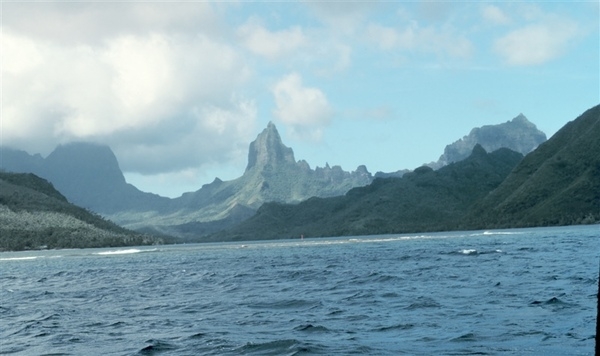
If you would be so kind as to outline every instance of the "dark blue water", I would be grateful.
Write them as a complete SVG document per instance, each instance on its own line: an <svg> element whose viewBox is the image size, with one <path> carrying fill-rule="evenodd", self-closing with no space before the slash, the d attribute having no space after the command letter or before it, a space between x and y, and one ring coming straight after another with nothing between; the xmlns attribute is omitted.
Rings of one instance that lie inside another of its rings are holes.
<svg viewBox="0 0 600 356"><path fill-rule="evenodd" d="M594 349L597 283L600 254L600 226L476 232L466 232L266 242L165 246L113 249L65 250L0 254L0 353L23 355L86 355L91 354L138 355L211 355L390 354L590 355Z"/></svg>

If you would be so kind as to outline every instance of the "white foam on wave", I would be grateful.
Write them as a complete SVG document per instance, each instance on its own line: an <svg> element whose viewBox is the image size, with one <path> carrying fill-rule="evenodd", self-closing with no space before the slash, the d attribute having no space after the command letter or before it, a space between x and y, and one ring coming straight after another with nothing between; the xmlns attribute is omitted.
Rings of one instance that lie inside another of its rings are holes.
<svg viewBox="0 0 600 356"><path fill-rule="evenodd" d="M155 252L159 250L157 248L149 249L139 249L131 248L133 249L128 249L114 250L98 252L95 254L100 255L118 255L133 254L151 252Z"/></svg>
<svg viewBox="0 0 600 356"><path fill-rule="evenodd" d="M466 255L473 254L477 253L477 250L473 249L462 249L464 250L460 250L459 253L466 254Z"/></svg>
<svg viewBox="0 0 600 356"><path fill-rule="evenodd" d="M34 260L38 258L40 256L27 256L25 257L16 257L0 258L0 261L9 261L26 260Z"/></svg>
<svg viewBox="0 0 600 356"><path fill-rule="evenodd" d="M97 255L112 255L131 254L138 253L142 252L142 250L136 249L125 249L123 250L115 250L99 252L98 251Z"/></svg>
<svg viewBox="0 0 600 356"><path fill-rule="evenodd" d="M519 232L515 232L499 231L485 231L484 230L483 235L513 235L520 234Z"/></svg>

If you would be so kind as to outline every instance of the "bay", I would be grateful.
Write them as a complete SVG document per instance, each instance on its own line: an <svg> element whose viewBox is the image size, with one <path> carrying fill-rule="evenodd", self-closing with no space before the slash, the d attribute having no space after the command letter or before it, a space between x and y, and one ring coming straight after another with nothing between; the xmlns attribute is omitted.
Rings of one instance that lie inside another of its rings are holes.
<svg viewBox="0 0 600 356"><path fill-rule="evenodd" d="M172 355L294 355L369 354L373 355L478 354L536 355L543 354L593 355L595 330L597 281L600 261L600 226L585 226L310 239L73 250L0 252L0 353L20 355L81 355L86 354L133 355L159 354Z"/></svg>

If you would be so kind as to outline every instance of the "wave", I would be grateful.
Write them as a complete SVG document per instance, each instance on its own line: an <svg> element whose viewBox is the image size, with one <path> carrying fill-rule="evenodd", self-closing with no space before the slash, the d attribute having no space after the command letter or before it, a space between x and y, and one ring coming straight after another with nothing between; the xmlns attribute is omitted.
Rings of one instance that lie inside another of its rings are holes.
<svg viewBox="0 0 600 356"><path fill-rule="evenodd" d="M268 342L256 343L250 342L235 350L241 354L252 354L263 355L267 354L272 355L291 355L304 354L319 353L319 348L317 347L311 346L295 339L280 339L282 340L266 341Z"/></svg>
<svg viewBox="0 0 600 356"><path fill-rule="evenodd" d="M476 255L494 254L498 253L499 254L503 254L504 252L505 251L499 249L491 250L487 250L481 251L474 249L460 249L462 250L453 251L445 254L454 255L471 255L478 256Z"/></svg>
<svg viewBox="0 0 600 356"><path fill-rule="evenodd" d="M0 258L0 261L11 261L28 260L34 260L42 256L26 256L24 257L16 257Z"/></svg>
<svg viewBox="0 0 600 356"><path fill-rule="evenodd" d="M144 355L149 354L150 355L167 351L171 351L179 348L175 345L161 340L151 339L146 341L147 344L150 344L141 349L138 354Z"/></svg>
<svg viewBox="0 0 600 356"><path fill-rule="evenodd" d="M159 250L155 248L156 249L129 249L115 250L105 251L94 253L97 255L115 255L132 254L148 252L155 252Z"/></svg>
<svg viewBox="0 0 600 356"><path fill-rule="evenodd" d="M517 232L499 231L485 231L481 234L484 235L515 235L522 234L522 232Z"/></svg>

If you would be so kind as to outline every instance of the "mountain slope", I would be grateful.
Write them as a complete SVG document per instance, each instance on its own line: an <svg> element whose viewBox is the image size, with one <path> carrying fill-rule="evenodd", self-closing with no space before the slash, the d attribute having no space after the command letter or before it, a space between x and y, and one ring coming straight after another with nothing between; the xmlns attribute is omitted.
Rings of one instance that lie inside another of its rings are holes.
<svg viewBox="0 0 600 356"><path fill-rule="evenodd" d="M232 229L212 236L216 240L228 240L263 239L300 237L378 234L451 229L473 203L498 186L514 167L523 158L521 154L503 148L488 154L481 146L477 145L468 159L454 163L435 171L428 167L421 167L401 178L377 179L371 184L365 187L351 189L345 196L326 198L312 198L296 205L273 203L264 204L258 211L256 215Z"/></svg>
<svg viewBox="0 0 600 356"><path fill-rule="evenodd" d="M569 122L552 137L524 159L498 188L473 208L468 220L473 226L500 227L559 225L600 221L600 104L588 110L573 121Z"/></svg>
<svg viewBox="0 0 600 356"><path fill-rule="evenodd" d="M161 239L141 235L122 228L87 211L70 203L48 182L32 174L0 173L0 250L19 250L41 248L74 248L137 245L163 242Z"/></svg>

